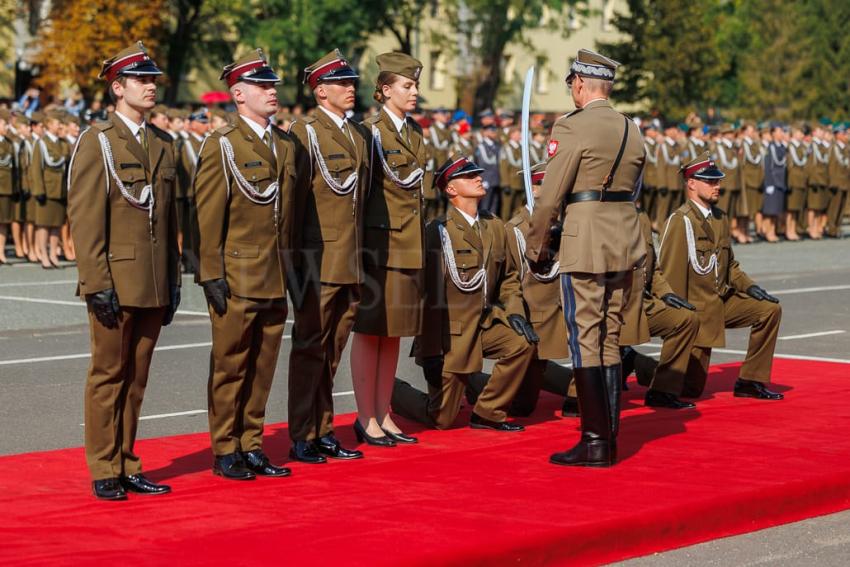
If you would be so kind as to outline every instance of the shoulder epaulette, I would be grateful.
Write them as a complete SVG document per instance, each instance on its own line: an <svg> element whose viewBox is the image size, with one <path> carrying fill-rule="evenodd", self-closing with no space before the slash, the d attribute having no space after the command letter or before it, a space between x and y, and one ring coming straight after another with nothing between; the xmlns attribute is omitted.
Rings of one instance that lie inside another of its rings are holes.
<svg viewBox="0 0 850 567"><path fill-rule="evenodd" d="M228 124L217 129L214 133L224 136L235 130L236 128L235 126Z"/></svg>
<svg viewBox="0 0 850 567"><path fill-rule="evenodd" d="M563 115L559 118L559 120L563 120L574 116L581 112L584 109L580 108L576 109Z"/></svg>
<svg viewBox="0 0 850 567"><path fill-rule="evenodd" d="M97 129L101 131L105 131L113 127L112 121L95 121L92 125L92 127Z"/></svg>
<svg viewBox="0 0 850 567"><path fill-rule="evenodd" d="M377 124L380 120L381 119L379 114L374 115L367 118L363 121L364 124L368 124L373 125Z"/></svg>
<svg viewBox="0 0 850 567"><path fill-rule="evenodd" d="M318 119L314 116L303 116L292 122L294 122L298 120L307 124L311 124L317 121Z"/></svg>

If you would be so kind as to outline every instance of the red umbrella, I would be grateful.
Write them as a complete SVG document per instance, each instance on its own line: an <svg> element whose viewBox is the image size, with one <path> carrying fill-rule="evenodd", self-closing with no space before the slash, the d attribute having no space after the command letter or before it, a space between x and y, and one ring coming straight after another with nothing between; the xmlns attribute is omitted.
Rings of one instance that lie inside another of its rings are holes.
<svg viewBox="0 0 850 567"><path fill-rule="evenodd" d="M205 104L209 105L213 104L229 102L231 98L229 92L221 91L211 91L203 93L200 97L200 100Z"/></svg>

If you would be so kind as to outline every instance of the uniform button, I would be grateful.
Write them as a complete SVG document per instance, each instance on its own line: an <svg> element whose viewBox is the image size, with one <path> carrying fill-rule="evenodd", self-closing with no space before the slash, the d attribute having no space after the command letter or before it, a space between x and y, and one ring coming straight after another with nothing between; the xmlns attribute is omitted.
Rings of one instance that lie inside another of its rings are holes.
<svg viewBox="0 0 850 567"><path fill-rule="evenodd" d="M112 252L110 252L108 256L110 258L108 259L113 259L113 257L114 257Z"/></svg>
<svg viewBox="0 0 850 567"><path fill-rule="evenodd" d="M233 253L234 256L238 256L239 255L239 251L238 250L234 250Z"/></svg>

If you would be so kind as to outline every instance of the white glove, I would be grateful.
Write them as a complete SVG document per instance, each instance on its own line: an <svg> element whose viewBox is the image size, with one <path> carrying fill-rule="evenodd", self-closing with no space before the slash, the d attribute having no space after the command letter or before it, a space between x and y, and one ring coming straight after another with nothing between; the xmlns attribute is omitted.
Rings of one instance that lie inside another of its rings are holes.
<svg viewBox="0 0 850 567"><path fill-rule="evenodd" d="M765 193L769 195L772 195L775 191L775 186L767 186L765 189Z"/></svg>

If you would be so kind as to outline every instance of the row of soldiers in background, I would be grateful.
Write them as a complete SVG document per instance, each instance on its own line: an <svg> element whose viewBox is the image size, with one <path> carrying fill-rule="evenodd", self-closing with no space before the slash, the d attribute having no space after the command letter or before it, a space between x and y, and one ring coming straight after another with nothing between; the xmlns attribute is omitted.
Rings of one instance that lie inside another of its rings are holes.
<svg viewBox="0 0 850 567"><path fill-rule="evenodd" d="M832 124L824 120L813 126L800 122L790 127L781 123L755 124L747 122L706 127L697 120L684 124L662 124L656 119L642 123L647 157L641 200L644 210L648 211L655 231L662 229L666 218L686 199L679 167L707 150L726 173L718 205L732 220L732 236L741 244L753 242L749 227L752 221L756 237L771 242L778 242L780 234L790 241L799 241L802 233L813 239L840 238L842 219L850 213L848 194L850 187L850 147L848 143L848 123Z"/></svg>

